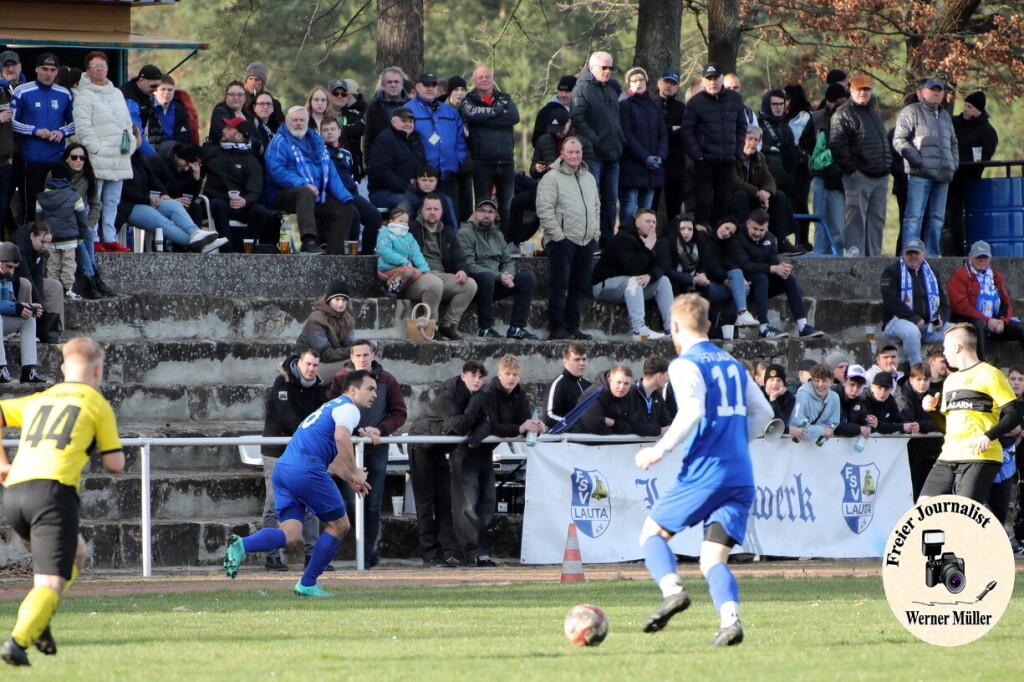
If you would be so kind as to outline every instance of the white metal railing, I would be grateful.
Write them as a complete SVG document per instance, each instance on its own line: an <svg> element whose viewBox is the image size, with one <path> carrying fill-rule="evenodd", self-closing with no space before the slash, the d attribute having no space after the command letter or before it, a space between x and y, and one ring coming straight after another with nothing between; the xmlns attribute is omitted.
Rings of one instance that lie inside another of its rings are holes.
<svg viewBox="0 0 1024 682"><path fill-rule="evenodd" d="M219 438L131 438L121 439L122 446L140 446L140 457L139 462L141 485L142 570L143 577L152 577L151 458L151 448L156 447L177 447L198 446L203 447L253 445L284 445L291 441L289 437L271 437L238 436ZM655 442L657 438L647 438L631 435L614 435L604 436L565 433L556 435L543 435L538 438L538 442L570 443L634 443ZM465 442L467 437L451 436L417 436L405 435L380 438L381 444L455 444ZM355 495L356 520L353 524L355 536L356 570L365 570L364 560L365 538L363 523L364 508L363 497ZM363 437L352 438L355 448L356 465L362 469L364 462L364 446L371 440ZM924 438L941 437L943 434L892 434L871 436L875 438ZM524 438L504 439L489 436L484 442L524 445ZM19 441L11 439L0 441L4 447L16 447ZM526 460L528 451L524 446L519 452Z"/></svg>

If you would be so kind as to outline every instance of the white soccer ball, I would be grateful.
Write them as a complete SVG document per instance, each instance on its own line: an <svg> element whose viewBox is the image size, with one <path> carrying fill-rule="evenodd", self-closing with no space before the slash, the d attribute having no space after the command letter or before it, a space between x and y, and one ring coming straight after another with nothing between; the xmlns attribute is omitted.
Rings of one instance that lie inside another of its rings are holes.
<svg viewBox="0 0 1024 682"><path fill-rule="evenodd" d="M608 633L608 620L602 609L594 605L588 604L580 604L572 608L568 613L564 622L564 632L569 642L576 646L597 646L605 639Z"/></svg>

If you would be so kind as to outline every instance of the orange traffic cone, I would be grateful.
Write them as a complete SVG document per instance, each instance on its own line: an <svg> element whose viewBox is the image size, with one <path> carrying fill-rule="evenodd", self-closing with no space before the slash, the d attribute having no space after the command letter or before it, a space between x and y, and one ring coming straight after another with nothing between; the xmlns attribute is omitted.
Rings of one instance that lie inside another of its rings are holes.
<svg viewBox="0 0 1024 682"><path fill-rule="evenodd" d="M563 567L561 575L560 582L581 582L585 581L582 562L577 533L577 529L574 523L570 523L568 527L567 538L563 560Z"/></svg>

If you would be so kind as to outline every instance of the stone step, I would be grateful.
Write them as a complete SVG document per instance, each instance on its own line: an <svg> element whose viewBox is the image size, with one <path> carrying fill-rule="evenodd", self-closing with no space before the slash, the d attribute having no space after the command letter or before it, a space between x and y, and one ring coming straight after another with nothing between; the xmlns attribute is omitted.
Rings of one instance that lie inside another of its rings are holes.
<svg viewBox="0 0 1024 682"><path fill-rule="evenodd" d="M321 294L332 280L341 275L347 280L355 297L377 297L382 293L376 273L376 258L367 256L325 256L220 254L214 255L175 253L118 254L100 253L97 257L107 282L120 292L181 293L244 297L258 295L308 297ZM892 257L860 258L797 257L785 260L794 263L794 270L804 287L805 295L813 297L877 300L880 272L893 261ZM1005 274L1007 287L1013 296L1021 296L1024 291L1024 270L1021 259L998 258L992 265ZM516 269L534 272L538 278L537 298L546 298L550 279L548 260L542 257L516 259ZM943 284L953 271L964 262L958 258L935 258L928 261Z"/></svg>

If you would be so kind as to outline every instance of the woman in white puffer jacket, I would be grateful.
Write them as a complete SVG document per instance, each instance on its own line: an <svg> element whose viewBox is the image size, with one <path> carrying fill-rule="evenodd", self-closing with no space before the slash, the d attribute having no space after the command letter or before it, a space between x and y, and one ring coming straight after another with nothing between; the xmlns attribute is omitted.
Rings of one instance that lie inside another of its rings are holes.
<svg viewBox="0 0 1024 682"><path fill-rule="evenodd" d="M121 194L122 181L133 176L130 157L136 145L132 132L132 121L122 93L107 77L109 61L105 53L93 50L86 57L86 70L81 79L73 107L73 112L78 138L87 149L98 183L101 203L100 240L102 250L120 252L129 250L116 242L115 218Z"/></svg>

